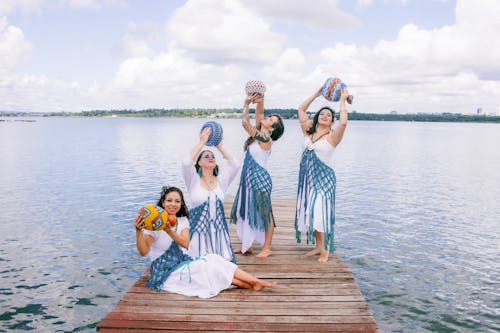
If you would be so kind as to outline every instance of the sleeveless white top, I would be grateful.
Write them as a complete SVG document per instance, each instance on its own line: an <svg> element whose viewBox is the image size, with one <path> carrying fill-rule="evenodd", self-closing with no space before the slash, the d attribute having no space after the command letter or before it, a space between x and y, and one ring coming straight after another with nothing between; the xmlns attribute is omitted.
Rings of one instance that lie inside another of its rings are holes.
<svg viewBox="0 0 500 333"><path fill-rule="evenodd" d="M328 141L325 137L316 142L312 143L310 136L305 136L303 145L305 149L315 150L316 154L321 161L329 166L335 149Z"/></svg>
<svg viewBox="0 0 500 333"><path fill-rule="evenodd" d="M260 146L258 141L254 141L248 148L252 156L258 164L265 168L266 168L267 164L269 158L271 153L271 149L267 150L267 151L261 148L263 147Z"/></svg>

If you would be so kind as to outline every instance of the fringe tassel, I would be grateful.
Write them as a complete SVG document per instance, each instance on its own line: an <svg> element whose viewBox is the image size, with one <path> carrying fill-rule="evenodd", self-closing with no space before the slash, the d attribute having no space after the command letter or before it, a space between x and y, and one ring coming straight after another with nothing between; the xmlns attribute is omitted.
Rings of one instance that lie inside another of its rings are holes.
<svg viewBox="0 0 500 333"><path fill-rule="evenodd" d="M336 179L334 170L320 160L317 156L314 150L310 150L306 149L303 154L300 165L297 195L296 216L295 220L296 236L297 243L301 243L301 233L298 226L305 224L307 225L306 239L307 243L316 244L314 233L314 208L316 204L319 204L322 210L321 217L324 233L324 246L330 253L334 253L334 235L335 213L335 197ZM320 202L316 203L319 198Z"/></svg>
<svg viewBox="0 0 500 333"><path fill-rule="evenodd" d="M267 170L258 164L252 156L249 150L247 150L244 163L241 174L240 182L235 199L232 206L230 217L233 224L237 223L238 218L245 220L247 216L250 226L253 230L264 231L268 230L271 217L274 222L271 199L272 185L272 180L270 175Z"/></svg>
<svg viewBox="0 0 500 333"><path fill-rule="evenodd" d="M209 200L198 206L190 210L190 249L197 248L196 256L203 256L209 253L215 253L236 264L236 257L232 248L227 223L225 217L223 204L217 196L216 203L216 215L214 220L210 216L210 204ZM191 242L195 238L197 238L196 248L194 246ZM211 226L213 226L215 230L215 235L212 235Z"/></svg>

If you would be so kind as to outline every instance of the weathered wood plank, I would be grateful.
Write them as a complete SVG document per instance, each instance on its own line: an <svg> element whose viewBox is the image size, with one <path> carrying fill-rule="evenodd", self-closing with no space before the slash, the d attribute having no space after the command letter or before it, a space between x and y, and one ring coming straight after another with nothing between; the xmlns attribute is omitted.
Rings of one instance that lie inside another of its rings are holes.
<svg viewBox="0 0 500 333"><path fill-rule="evenodd" d="M287 325L268 323L230 323L226 322L216 323L212 323L208 327L205 323L195 322L176 322L172 321L168 322L156 321L148 323L146 328L144 321L132 320L115 320L103 319L102 323L106 327L122 328L128 330L125 332L152 332L156 333L160 330L183 332L201 331L204 332L234 332L238 331L263 332L376 332L376 324L344 324L340 323L335 325L327 324L291 323ZM125 331L119 329L111 329L101 328L100 332L116 333Z"/></svg>

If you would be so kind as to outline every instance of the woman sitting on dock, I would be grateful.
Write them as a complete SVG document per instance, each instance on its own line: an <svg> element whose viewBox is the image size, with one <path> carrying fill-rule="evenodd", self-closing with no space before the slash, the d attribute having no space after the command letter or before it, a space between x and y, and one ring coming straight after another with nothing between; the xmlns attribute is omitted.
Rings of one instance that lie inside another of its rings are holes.
<svg viewBox="0 0 500 333"><path fill-rule="evenodd" d="M189 157L183 161L183 175L193 207L190 211L190 238L189 255L195 257L201 256L211 253L217 254L236 264L236 257L232 248L223 205L225 192L236 175L241 164L223 147L222 140L216 147L226 161L223 171L219 168L213 152L204 148L210 136L211 130L208 126L200 133L200 141L191 151Z"/></svg>
<svg viewBox="0 0 500 333"><path fill-rule="evenodd" d="M271 254L271 245L275 224L271 202L272 180L270 175L266 168L273 143L281 137L284 131L283 121L279 115L273 114L263 118L264 110L264 95L257 93L247 94L244 101L242 119L243 128L250 136L244 144L245 157L239 185L230 215L232 223L236 224L238 236L242 243L241 249L237 249L235 253L252 253L251 246L255 240L263 246L256 258L268 258ZM255 127L250 123L249 110L250 103L256 104L255 117Z"/></svg>
<svg viewBox="0 0 500 333"><path fill-rule="evenodd" d="M189 229L188 212L182 191L175 187L163 187L161 195L157 205L162 208L170 215L177 216L177 223L172 227L168 222L164 230L152 231L144 229L143 215L139 214L133 223L136 229L136 245L139 252L142 256L148 255L152 261L149 278L147 284L150 289L161 291L163 290L188 296L197 296L201 298L209 298L218 295L222 290L227 289L232 285L243 288L252 289L257 291L267 287L273 287L277 284L256 278L220 256L215 254L208 254L202 257L192 258L185 253L189 243Z"/></svg>
<svg viewBox="0 0 500 333"><path fill-rule="evenodd" d="M310 256L319 255L318 261L323 262L328 261L329 254L334 252L335 195L336 181L335 172L329 165L330 160L337 145L341 142L347 125L348 119L345 103L349 95L346 88L342 89L340 100L340 122L336 128L332 129L335 116L334 111L328 107L322 107L315 115L311 121L306 112L312 102L322 94L321 87L298 107L298 116L304 136L304 149L300 165L297 196L295 227L297 243L301 242L301 233L306 231L307 243L316 243L316 248L305 255Z"/></svg>

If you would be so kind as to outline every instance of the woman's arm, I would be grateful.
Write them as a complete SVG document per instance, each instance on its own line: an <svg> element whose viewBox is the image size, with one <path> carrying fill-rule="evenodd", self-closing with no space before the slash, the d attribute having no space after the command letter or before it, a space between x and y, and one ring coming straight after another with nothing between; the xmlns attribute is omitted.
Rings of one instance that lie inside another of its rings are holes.
<svg viewBox="0 0 500 333"><path fill-rule="evenodd" d="M188 190L190 190L192 183L193 179L198 179L194 165L197 158L200 152L203 148L208 140L211 130L208 126L200 134L200 139L199 143L195 145L195 146L187 157L183 159L182 163L182 167L183 177Z"/></svg>
<svg viewBox="0 0 500 333"><path fill-rule="evenodd" d="M187 249L189 245L189 228L186 228L182 230L180 234L178 234L172 229L168 223L167 222L167 226L164 229L165 232L178 244L183 247Z"/></svg>
<svg viewBox="0 0 500 333"><path fill-rule="evenodd" d="M260 128L260 124L264 114L264 96L262 95L260 95L252 101L256 104L255 117L255 126L256 128Z"/></svg>
<svg viewBox="0 0 500 333"><path fill-rule="evenodd" d="M222 155L224 159L229 160L227 161L233 160L233 156L223 145L223 138L221 141L216 147Z"/></svg>
<svg viewBox="0 0 500 333"><path fill-rule="evenodd" d="M200 152L206 144L210 135L211 131L210 127L206 127L200 134L200 139L199 143L194 146L190 153L190 158L194 161L197 157Z"/></svg>
<svg viewBox="0 0 500 333"><path fill-rule="evenodd" d="M306 133L311 127L313 123L309 118L306 112L309 107L314 100L321 95L322 88L318 90L306 99L303 103L299 105L298 110L298 116L301 126L302 130L305 136Z"/></svg>
<svg viewBox="0 0 500 333"><path fill-rule="evenodd" d="M258 94L254 93L255 94L249 94L245 99L244 105L243 107L242 124L246 132L252 137L261 142L270 142L271 138L266 134L261 131L255 127L251 125L250 121L249 112L249 107L250 103L258 97Z"/></svg>
<svg viewBox="0 0 500 333"><path fill-rule="evenodd" d="M143 215L140 214L139 213L134 222L134 224L136 231L136 245L137 249L141 256L144 256L148 254L154 239L152 236L144 234L141 231L144 226L143 219Z"/></svg>
<svg viewBox="0 0 500 333"><path fill-rule="evenodd" d="M343 137L348 121L348 116L345 103L349 95L346 88L343 88L341 93L340 100L340 118L339 123L335 129L335 130L330 133L327 139L332 146L336 147L341 141Z"/></svg>

